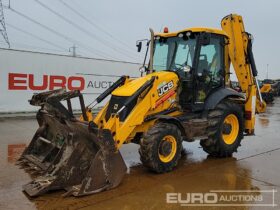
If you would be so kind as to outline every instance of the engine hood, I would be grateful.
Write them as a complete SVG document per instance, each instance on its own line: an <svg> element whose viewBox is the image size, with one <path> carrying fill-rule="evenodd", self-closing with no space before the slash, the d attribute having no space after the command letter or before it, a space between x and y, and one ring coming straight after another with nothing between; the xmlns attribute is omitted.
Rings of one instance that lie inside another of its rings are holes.
<svg viewBox="0 0 280 210"><path fill-rule="evenodd" d="M138 89L154 76L158 77L160 81L161 80L167 80L171 79L175 77L175 78L177 77L176 73L171 72L167 71L162 71L160 72L156 72L146 75L146 76L135 79L134 79L130 81L124 85L118 88L112 92L112 95L119 96L130 96L134 94Z"/></svg>

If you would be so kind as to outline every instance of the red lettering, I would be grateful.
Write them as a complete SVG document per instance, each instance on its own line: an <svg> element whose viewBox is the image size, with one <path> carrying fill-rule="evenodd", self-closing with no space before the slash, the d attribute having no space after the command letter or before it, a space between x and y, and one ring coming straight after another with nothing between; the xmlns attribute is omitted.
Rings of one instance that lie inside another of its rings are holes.
<svg viewBox="0 0 280 210"><path fill-rule="evenodd" d="M54 90L56 88L66 88L66 77L62 76L55 76L51 75L50 77L49 84L49 90Z"/></svg>
<svg viewBox="0 0 280 210"><path fill-rule="evenodd" d="M47 75L43 75L43 84L41 85L34 85L34 75L32 74L27 75L29 76L29 88L32 90L46 90L48 86L48 77Z"/></svg>
<svg viewBox="0 0 280 210"><path fill-rule="evenodd" d="M79 90L81 91L85 89L85 79L82 77L75 76L71 76L68 78L64 76L56 75L43 75L42 82L36 82L36 77L32 74L13 73L9 73L8 76L8 90L34 90L38 91L47 90L52 90L60 88L66 88L69 90Z"/></svg>
<svg viewBox="0 0 280 210"><path fill-rule="evenodd" d="M26 87L27 79L26 81L27 77L27 74L13 73L9 73L8 78L8 90L27 90L27 85ZM18 84L23 84L21 85Z"/></svg>
<svg viewBox="0 0 280 210"><path fill-rule="evenodd" d="M84 90L85 85L85 81L83 77L80 77L72 76L68 78L68 89L71 90L80 90L80 91ZM75 86L74 87L73 82L79 82L79 86Z"/></svg>

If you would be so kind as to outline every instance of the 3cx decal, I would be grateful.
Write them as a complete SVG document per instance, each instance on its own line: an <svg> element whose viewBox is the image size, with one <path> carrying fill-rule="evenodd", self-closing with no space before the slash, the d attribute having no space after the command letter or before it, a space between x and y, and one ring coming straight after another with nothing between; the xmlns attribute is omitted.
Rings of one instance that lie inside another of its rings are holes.
<svg viewBox="0 0 280 210"><path fill-rule="evenodd" d="M171 81L167 83L165 82L160 85L159 86L157 90L158 92L158 96L161 96L168 92L168 91L174 87L174 85L173 81Z"/></svg>

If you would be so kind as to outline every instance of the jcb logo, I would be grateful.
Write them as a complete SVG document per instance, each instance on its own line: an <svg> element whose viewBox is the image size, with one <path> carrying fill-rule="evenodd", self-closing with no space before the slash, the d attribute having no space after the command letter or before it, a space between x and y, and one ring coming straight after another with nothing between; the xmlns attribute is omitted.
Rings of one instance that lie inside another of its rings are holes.
<svg viewBox="0 0 280 210"><path fill-rule="evenodd" d="M167 92L174 87L173 81L171 81L162 86L158 89L158 96L161 96Z"/></svg>

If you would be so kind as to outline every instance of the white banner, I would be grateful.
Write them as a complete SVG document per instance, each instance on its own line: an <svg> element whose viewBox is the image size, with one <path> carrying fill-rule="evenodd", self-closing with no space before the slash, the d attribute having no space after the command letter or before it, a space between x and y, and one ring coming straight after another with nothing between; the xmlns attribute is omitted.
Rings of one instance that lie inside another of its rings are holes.
<svg viewBox="0 0 280 210"><path fill-rule="evenodd" d="M0 112L25 112L38 110L38 107L31 106L28 101L32 96L35 93L56 89L64 87L69 90L80 89L84 95L86 105L87 104L94 100L97 96L105 90L122 75L128 75L134 77L138 77L140 74L138 70L140 65L132 63L112 61L88 58L84 58L33 52L20 51L14 50L0 49L0 89L1 93L0 98ZM79 109L79 104L77 99L74 103L75 98L73 101L73 109Z"/></svg>

